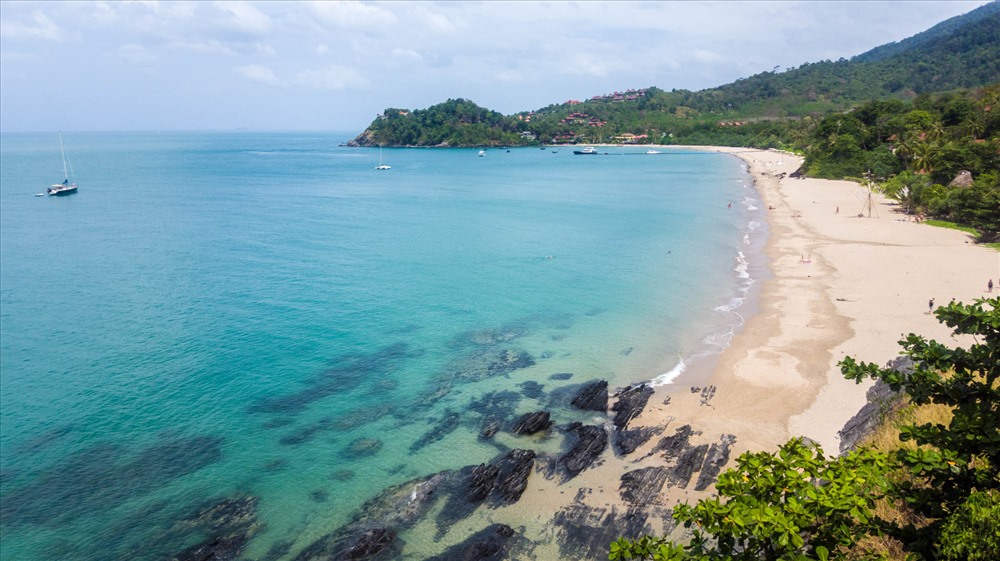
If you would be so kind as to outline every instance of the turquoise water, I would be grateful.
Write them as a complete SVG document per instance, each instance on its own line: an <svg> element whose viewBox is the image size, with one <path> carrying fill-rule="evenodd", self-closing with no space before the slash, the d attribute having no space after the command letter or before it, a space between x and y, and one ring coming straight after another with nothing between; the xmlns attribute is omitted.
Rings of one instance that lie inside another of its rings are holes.
<svg viewBox="0 0 1000 561"><path fill-rule="evenodd" d="M488 461L498 453L494 444L477 440L481 421L474 401L488 391L519 391L514 414L545 408L552 390L600 377L618 387L647 379L666 383L687 367L711 361L748 309L743 299L762 267L762 206L737 158L677 149L653 156L638 148L602 148L608 155L579 157L567 149L490 149L484 158L467 149L388 149L382 154L391 171L375 171L378 151L337 146L350 134L74 133L64 138L80 193L65 197L34 197L63 176L55 134L4 134L0 158L0 454L4 560L155 558L176 553L199 538L176 531L177 522L214 497L255 495L264 529L247 547L249 558L292 559L302 547L349 520L360 505L386 487L441 470ZM534 364L498 374L483 370L484 358L504 351L523 353ZM434 435L433 428L454 411L461 416L457 427ZM554 411L558 423L575 420L573 411ZM542 395L523 389L526 380L543 384ZM421 559L420 545L410 545L406 558Z"/></svg>

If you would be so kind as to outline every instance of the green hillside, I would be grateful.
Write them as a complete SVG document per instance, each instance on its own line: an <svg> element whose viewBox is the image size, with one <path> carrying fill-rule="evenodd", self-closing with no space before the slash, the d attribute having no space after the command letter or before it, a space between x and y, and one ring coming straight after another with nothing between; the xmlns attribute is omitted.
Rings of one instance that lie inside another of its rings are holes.
<svg viewBox="0 0 1000 561"><path fill-rule="evenodd" d="M985 86L1000 81L1000 2L993 2L898 43L887 44L849 60L814 62L781 72L764 72L726 85L699 91L677 90L667 91L653 87L604 94L581 102L571 102L506 116L459 98L420 110L389 108L351 143L363 146L462 146L527 145L541 143L706 143L766 147L794 145L802 135L796 132L796 122L807 117L815 119L833 112L843 112L866 101L888 99L912 100L919 94Z"/></svg>

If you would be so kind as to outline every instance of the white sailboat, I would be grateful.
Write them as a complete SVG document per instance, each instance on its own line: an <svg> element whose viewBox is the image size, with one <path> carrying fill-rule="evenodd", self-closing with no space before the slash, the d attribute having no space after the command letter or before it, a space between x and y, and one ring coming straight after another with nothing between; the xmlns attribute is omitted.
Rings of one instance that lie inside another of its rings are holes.
<svg viewBox="0 0 1000 561"><path fill-rule="evenodd" d="M388 170L392 167L388 165L383 163L382 156L382 148L380 145L380 152L379 165L374 168L376 170Z"/></svg>
<svg viewBox="0 0 1000 561"><path fill-rule="evenodd" d="M50 196L62 196L76 193L78 188L76 182L70 183L69 180L68 166L67 162L62 137L60 131L59 136L64 172L64 181L60 184L54 184L49 187L46 192Z"/></svg>

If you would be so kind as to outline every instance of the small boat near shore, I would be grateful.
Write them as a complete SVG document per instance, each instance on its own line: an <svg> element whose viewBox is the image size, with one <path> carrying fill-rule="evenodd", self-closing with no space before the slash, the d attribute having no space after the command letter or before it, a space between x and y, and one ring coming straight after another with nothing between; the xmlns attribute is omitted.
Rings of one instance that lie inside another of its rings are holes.
<svg viewBox="0 0 1000 561"><path fill-rule="evenodd" d="M598 154L596 148L592 147L586 147L580 150L574 150L573 153L577 155L594 155Z"/></svg>
<svg viewBox="0 0 1000 561"><path fill-rule="evenodd" d="M70 184L69 177L68 166L65 154L64 144L60 132L59 136L62 159L64 171L64 181L60 184L53 184L46 190L46 194L50 196L63 196L77 193L78 187L74 180L74 182Z"/></svg>
<svg viewBox="0 0 1000 561"><path fill-rule="evenodd" d="M661 154L661 152L657 150L653 149L650 149L646 151L647 156L648 155Z"/></svg>

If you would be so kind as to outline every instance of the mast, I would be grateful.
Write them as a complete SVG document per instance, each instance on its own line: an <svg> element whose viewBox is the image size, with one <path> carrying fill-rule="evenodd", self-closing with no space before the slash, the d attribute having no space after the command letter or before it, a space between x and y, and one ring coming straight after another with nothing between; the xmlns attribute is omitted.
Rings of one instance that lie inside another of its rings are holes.
<svg viewBox="0 0 1000 561"><path fill-rule="evenodd" d="M65 153L62 136L61 137L61 130L59 133L60 144L62 159L64 170L64 177L68 183L68 175L67 162L65 157Z"/></svg>

